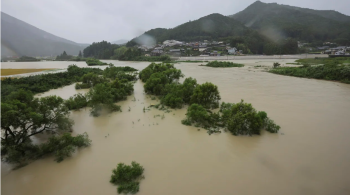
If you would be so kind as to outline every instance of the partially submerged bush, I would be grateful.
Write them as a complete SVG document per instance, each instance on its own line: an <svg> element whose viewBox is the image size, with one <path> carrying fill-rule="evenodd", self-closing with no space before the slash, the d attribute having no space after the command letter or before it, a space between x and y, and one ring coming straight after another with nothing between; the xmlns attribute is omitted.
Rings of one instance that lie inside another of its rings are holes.
<svg viewBox="0 0 350 195"><path fill-rule="evenodd" d="M78 93L66 100L65 100L64 104L66 105L69 110L74 110L82 108L87 106L88 104L88 102L86 96L82 94Z"/></svg>
<svg viewBox="0 0 350 195"><path fill-rule="evenodd" d="M146 82L151 76L153 74L159 72L164 72L170 69L175 69L174 65L172 64L166 64L158 63L160 64L152 63L151 64L141 71L140 70L139 77L142 81L142 82Z"/></svg>
<svg viewBox="0 0 350 195"><path fill-rule="evenodd" d="M107 78L109 78L113 80L117 78L121 79L119 80L126 79L129 81L133 81L137 80L137 73L131 73L137 71L137 69L128 66L122 67L116 67L113 65L108 65L110 66L105 69L104 68L103 75Z"/></svg>
<svg viewBox="0 0 350 195"><path fill-rule="evenodd" d="M276 62L274 63L273 64L273 68L276 68L280 66L281 65L277 62Z"/></svg>
<svg viewBox="0 0 350 195"><path fill-rule="evenodd" d="M104 83L98 84L94 87L88 92L87 96L89 99L89 104L92 108L91 113L94 116L98 116L101 110L105 108L112 112L117 111L121 111L120 106L115 105L114 103L126 99L127 95L130 95L133 91L133 85L128 82L125 80L119 81L119 79L117 79L112 83Z"/></svg>
<svg viewBox="0 0 350 195"><path fill-rule="evenodd" d="M244 67L244 65L243 64L239 64L231 62L223 61L212 61L208 63L207 62L206 66L213 67Z"/></svg>
<svg viewBox="0 0 350 195"><path fill-rule="evenodd" d="M246 103L245 104L243 100L239 103L230 105L224 103L224 107L221 112L223 113L223 122L227 124L226 127L233 135L250 135L258 134L259 136L261 130L265 128L268 131L272 133L277 133L280 128L279 126L275 124L272 120L268 118L266 112L262 111L257 112L252 106L251 104ZM228 107L232 107L228 109Z"/></svg>
<svg viewBox="0 0 350 195"><path fill-rule="evenodd" d="M204 107L200 105L196 104L193 104L189 106L189 107L186 114L186 119L185 119L181 122L186 125L190 125L195 124L193 125L201 127L205 128L209 127L211 124L210 115Z"/></svg>
<svg viewBox="0 0 350 195"><path fill-rule="evenodd" d="M186 115L186 119L182 120L182 124L187 125L193 125L197 127L202 127L209 130L209 134L219 132L218 129L222 127L230 131L234 135L250 135L258 134L259 136L261 130L264 129L272 133L277 133L281 126L276 125L272 120L268 118L266 112L262 111L257 112L252 106L251 104L244 103L243 100L241 102L236 104L222 102L219 113L214 113L206 109L202 106L197 104L192 104L188 109Z"/></svg>
<svg viewBox="0 0 350 195"><path fill-rule="evenodd" d="M76 149L76 148L85 147L89 146L91 144L91 140L88 137L87 133L82 134L75 136L70 135L72 134L66 133L61 136L53 136L49 138L49 141L39 146L43 155L52 154L56 155L55 156L55 161L60 162L64 160L66 158L71 156L72 154Z"/></svg>
<svg viewBox="0 0 350 195"><path fill-rule="evenodd" d="M211 83L207 82L205 84L199 85L195 88L192 96L191 97L191 101L190 99L191 104L195 104L194 103L202 105L204 108L211 109L218 108L219 106L219 100L221 99L217 86Z"/></svg>
<svg viewBox="0 0 350 195"><path fill-rule="evenodd" d="M110 181L111 184L118 185L117 191L118 189L118 193L126 193L124 194L130 193L134 194L138 192L139 190L139 180L144 178L142 175L144 171L144 168L139 164L134 161L130 165L126 165L123 163L119 163L116 169L113 169Z"/></svg>
<svg viewBox="0 0 350 195"><path fill-rule="evenodd" d="M107 63L101 62L100 60L92 58L88 58L87 57L86 62L88 66L101 65L110 65Z"/></svg>
<svg viewBox="0 0 350 195"><path fill-rule="evenodd" d="M53 155L55 156L55 161L60 162L66 158L71 156L72 154L77 148L86 147L90 145L92 141L88 137L87 133L79 134L77 136L73 136L68 133L64 133L63 135L50 137L46 143L35 145L29 140L24 143L20 145L13 145L9 146L5 145L2 146L2 159L6 162L18 165L24 165L32 161L44 156Z"/></svg>

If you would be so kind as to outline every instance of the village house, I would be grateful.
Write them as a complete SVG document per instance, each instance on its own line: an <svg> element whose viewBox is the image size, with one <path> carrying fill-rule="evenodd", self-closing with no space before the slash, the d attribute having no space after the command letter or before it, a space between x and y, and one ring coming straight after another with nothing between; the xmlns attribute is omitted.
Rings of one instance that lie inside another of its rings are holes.
<svg viewBox="0 0 350 195"><path fill-rule="evenodd" d="M163 50L161 49L155 49L151 52L151 56L159 56L163 54Z"/></svg>
<svg viewBox="0 0 350 195"><path fill-rule="evenodd" d="M175 56L181 56L181 49L170 49L169 52L170 55Z"/></svg>
<svg viewBox="0 0 350 195"><path fill-rule="evenodd" d="M234 47L232 48L227 48L227 50L228 54L233 55L235 55L237 51L238 50Z"/></svg>

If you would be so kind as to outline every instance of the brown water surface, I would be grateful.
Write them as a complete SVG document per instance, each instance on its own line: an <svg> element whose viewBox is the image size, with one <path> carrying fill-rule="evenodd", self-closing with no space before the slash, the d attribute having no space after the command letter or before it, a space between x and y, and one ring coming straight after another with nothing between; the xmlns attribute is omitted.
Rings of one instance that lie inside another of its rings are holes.
<svg viewBox="0 0 350 195"><path fill-rule="evenodd" d="M73 128L75 133L87 132L92 140L91 147L79 150L74 156L59 163L53 162L53 157L39 160L12 172L7 164L2 164L2 185L1 190L3 195L12 195L33 194L38 195L117 194L116 187L109 183L111 171L120 162L129 163L134 160L145 167L145 179L141 181L139 195L162 194L174 195L181 194L198 195L227 194L252 195L258 194L281 195L309 194L321 195L350 194L350 100L350 85L326 81L276 75L264 72L262 68L254 68L253 65L273 65L270 61L246 60L244 68L214 68L198 66L198 63L183 63L174 65L188 77L195 77L199 83L210 82L218 85L223 102L238 102L242 99L252 104L258 110L264 110L278 124L282 127L279 134L264 133L260 136L247 137L241 136L234 136L228 133L214 134L210 136L203 130L182 125L181 120L185 117L186 109L173 110L169 114L153 109L144 113L143 108L158 102L143 93L143 85L141 81L136 82L134 94L125 101L117 103L122 106L123 111L100 116L96 118L89 116L89 108L71 112L71 118L76 122ZM65 98L79 92L73 85L51 91L41 95L59 95ZM109 61L118 65L127 65L141 69L150 63L133 63ZM280 60L282 64L294 60ZM166 118L154 117L158 114Z"/></svg>

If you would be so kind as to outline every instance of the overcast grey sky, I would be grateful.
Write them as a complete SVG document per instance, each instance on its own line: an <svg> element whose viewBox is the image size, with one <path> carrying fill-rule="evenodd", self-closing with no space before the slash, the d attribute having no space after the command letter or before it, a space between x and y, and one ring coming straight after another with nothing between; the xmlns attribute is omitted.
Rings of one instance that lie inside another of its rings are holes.
<svg viewBox="0 0 350 195"><path fill-rule="evenodd" d="M194 20L212 13L219 13L225 15L231 15L242 10L254 2L255 0L193 0L87 0L2 0L1 10L6 13L48 32L67 39L80 43L87 43L98 42L103 40L114 41L121 39L130 39L141 34L150 29L159 27L166 28L172 28L190 20ZM275 2L282 4L321 10L335 10L350 16L350 7L349 0L277 0L263 0L262 2L268 3Z"/></svg>

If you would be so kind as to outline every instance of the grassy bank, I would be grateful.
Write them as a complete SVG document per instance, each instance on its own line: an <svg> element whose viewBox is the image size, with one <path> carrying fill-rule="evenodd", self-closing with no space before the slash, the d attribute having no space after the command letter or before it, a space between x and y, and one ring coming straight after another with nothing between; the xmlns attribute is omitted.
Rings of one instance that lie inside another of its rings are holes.
<svg viewBox="0 0 350 195"><path fill-rule="evenodd" d="M298 67L280 67L272 69L268 72L272 73L291 76L307 78L321 79L325 80L338 81L350 84L350 58L321 58L317 59L302 59L295 61L300 64L304 66Z"/></svg>
<svg viewBox="0 0 350 195"><path fill-rule="evenodd" d="M53 69L1 69L1 76L6 76L19 74L30 73L35 72L39 72L49 70L55 70Z"/></svg>

